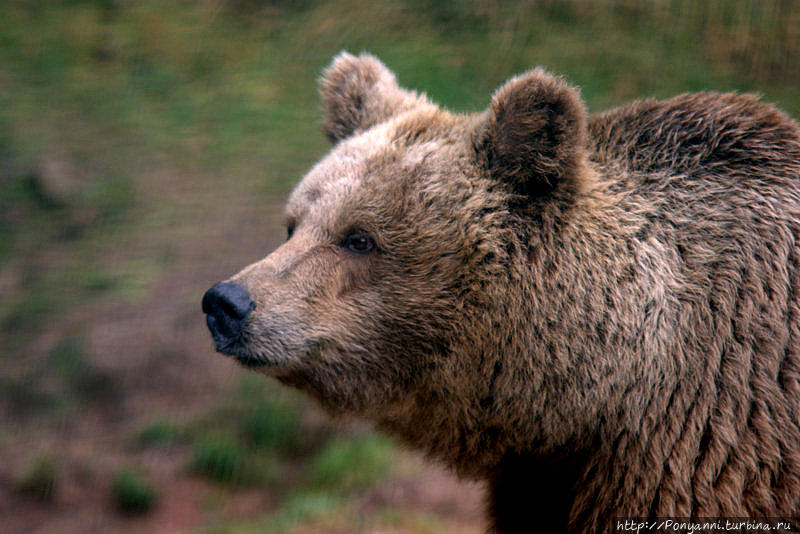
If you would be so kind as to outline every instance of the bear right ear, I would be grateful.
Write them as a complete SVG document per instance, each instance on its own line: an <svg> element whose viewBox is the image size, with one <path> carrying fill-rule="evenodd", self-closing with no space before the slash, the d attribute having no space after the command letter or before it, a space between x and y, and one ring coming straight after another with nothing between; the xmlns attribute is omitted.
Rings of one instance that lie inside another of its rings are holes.
<svg viewBox="0 0 800 534"><path fill-rule="evenodd" d="M363 53L357 57L342 51L324 72L320 80L320 90L325 118L323 129L327 137L333 142L346 138L359 130L365 130L397 114L429 102L426 97L399 87L394 74L374 56Z"/></svg>
<svg viewBox="0 0 800 534"><path fill-rule="evenodd" d="M585 107L578 91L561 78L556 77L541 69L534 69L509 81L494 93L490 107L483 115L473 143L479 158L492 176L508 184L516 192L530 197L557 191L575 191L581 189L587 174L584 170L587 132Z"/></svg>

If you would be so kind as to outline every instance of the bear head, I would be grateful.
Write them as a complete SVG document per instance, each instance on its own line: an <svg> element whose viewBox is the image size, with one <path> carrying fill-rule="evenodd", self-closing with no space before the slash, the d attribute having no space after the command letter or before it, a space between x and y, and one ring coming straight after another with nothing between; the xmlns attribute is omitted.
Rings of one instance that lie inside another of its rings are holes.
<svg viewBox="0 0 800 534"><path fill-rule="evenodd" d="M526 324L532 295L524 282L532 253L528 237L545 213L565 214L591 182L586 164L586 112L577 89L539 68L512 79L495 92L488 109L476 114L454 114L435 106L426 96L401 88L392 72L373 56L341 53L320 78L325 133L335 144L331 152L309 171L291 195L285 211L286 242L271 254L235 275L204 303L218 350L248 366L311 394L332 412L363 416L411 442L446 456L471 454L470 440L501 440L502 424L493 421L503 409L496 392L508 375L512 381L524 373L531 389L544 377L528 359L530 333Z"/></svg>

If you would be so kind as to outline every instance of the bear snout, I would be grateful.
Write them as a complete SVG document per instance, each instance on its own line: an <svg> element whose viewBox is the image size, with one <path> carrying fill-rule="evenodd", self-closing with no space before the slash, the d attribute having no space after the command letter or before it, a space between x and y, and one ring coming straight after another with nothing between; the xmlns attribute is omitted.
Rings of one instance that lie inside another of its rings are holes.
<svg viewBox="0 0 800 534"><path fill-rule="evenodd" d="M221 282L215 285L206 292L202 300L202 310L206 315L207 324L218 350L221 350L237 339L247 318L256 305L251 299L247 289L237 283Z"/></svg>

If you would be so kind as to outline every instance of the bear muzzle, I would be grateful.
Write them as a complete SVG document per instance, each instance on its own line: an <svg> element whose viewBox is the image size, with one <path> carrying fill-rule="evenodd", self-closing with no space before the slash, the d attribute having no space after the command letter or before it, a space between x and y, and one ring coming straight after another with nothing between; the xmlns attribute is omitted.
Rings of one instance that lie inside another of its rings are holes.
<svg viewBox="0 0 800 534"><path fill-rule="evenodd" d="M219 282L206 292L202 300L202 310L206 315L206 322L216 346L217 350L224 353L239 337L247 318L256 307L256 303L252 301L248 292L244 287L238 284L229 282Z"/></svg>

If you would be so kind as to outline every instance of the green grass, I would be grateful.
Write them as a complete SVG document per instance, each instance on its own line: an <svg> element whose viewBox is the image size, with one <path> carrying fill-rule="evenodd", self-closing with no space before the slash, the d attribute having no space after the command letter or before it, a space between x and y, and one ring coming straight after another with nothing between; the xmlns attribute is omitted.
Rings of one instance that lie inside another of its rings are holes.
<svg viewBox="0 0 800 534"><path fill-rule="evenodd" d="M213 527L211 532L289 532L300 524L347 524L355 516L346 499L351 494L366 491L390 477L394 446L389 439L370 433L349 437L332 435L329 430L310 427L302 420L296 395L257 375L245 375L238 389L229 397L221 400L219 406L178 432L191 444L190 472L234 491L248 487L260 487L278 496L281 501L279 508L264 519L224 522ZM173 429L167 430L162 423L153 422L146 433L151 441L160 442L163 434L172 435Z"/></svg>
<svg viewBox="0 0 800 534"><path fill-rule="evenodd" d="M289 497L279 511L270 518L263 527L272 532L284 532L299 525L321 521L342 515L342 509L346 504L341 497L334 494L321 492L299 492Z"/></svg>
<svg viewBox="0 0 800 534"><path fill-rule="evenodd" d="M232 520L212 526L205 531L211 534L255 534L263 532L274 534L283 534L309 532L372 532L395 531L419 534L436 534L448 531L446 523L434 515L417 511L412 511L388 507L376 509L366 513L360 510L345 495L311 490L296 492L290 495L278 510L261 519L255 520Z"/></svg>
<svg viewBox="0 0 800 534"><path fill-rule="evenodd" d="M139 472L126 468L117 471L114 475L113 487L112 490L114 503L119 510L124 513L134 515L143 514L151 510L156 503L157 497L156 493L153 487Z"/></svg>
<svg viewBox="0 0 800 534"><path fill-rule="evenodd" d="M57 375L61 383L60 391L63 396L76 402L96 402L107 400L114 395L115 383L115 378L110 374L97 368L87 358L87 352L84 340L79 337L67 337L62 340L51 350L49 359L45 366L45 372Z"/></svg>
<svg viewBox="0 0 800 534"><path fill-rule="evenodd" d="M240 388L230 396L220 401L219 406L179 431L192 444L192 457L189 468L195 474L228 486L240 486L269 485L279 480L285 463L299 459L311 453L316 445L315 432L311 431L305 440L300 438L305 433L300 418L300 406L294 396L288 395L261 376L247 375L242 378Z"/></svg>
<svg viewBox="0 0 800 534"><path fill-rule="evenodd" d="M245 451L234 441L228 437L220 434L205 437L197 442L194 446L191 467L192 472L217 482L226 483L240 483L245 474Z"/></svg>
<svg viewBox="0 0 800 534"><path fill-rule="evenodd" d="M205 478L213 482L231 487L269 486L279 480L283 472L283 464L280 457L251 450L237 441L234 437L220 432L206 435L196 440L192 448L192 457L189 470L194 474Z"/></svg>
<svg viewBox="0 0 800 534"><path fill-rule="evenodd" d="M146 425L139 433L136 442L143 447L167 447L171 446L180 440L182 432L178 425L171 421L161 418L157 418Z"/></svg>
<svg viewBox="0 0 800 534"><path fill-rule="evenodd" d="M46 367L53 372L61 377L65 382L76 385L80 384L91 371L90 366L86 359L86 352L85 341L78 337L65 337L51 349L48 362Z"/></svg>
<svg viewBox="0 0 800 534"><path fill-rule="evenodd" d="M352 525L356 522L372 521L377 518L360 518L347 497L356 492L362 492L386 479L391 473L390 465L393 457L394 448L391 442L385 438L372 434L351 437L335 437L321 444L305 465L309 468L294 484L295 489L289 492L277 510L261 520L233 521L218 525L209 531L217 533L292 532L306 525L327 525L338 527ZM420 532L428 532L422 527L430 522L421 520L417 522ZM233 445L228 441L224 453L229 455ZM382 515L376 519L391 520L391 515Z"/></svg>
<svg viewBox="0 0 800 534"><path fill-rule="evenodd" d="M351 438L334 438L319 451L313 461L311 471L312 483L316 486L340 493L364 488L375 484L388 477L394 448L392 442L386 438L375 434L368 434Z"/></svg>
<svg viewBox="0 0 800 534"><path fill-rule="evenodd" d="M234 398L231 417L235 422L234 432L250 447L262 451L267 451L288 456L304 456L316 446L322 437L314 435L314 431L306 427L302 421L303 400L259 375L246 375L242 380L238 392Z"/></svg>
<svg viewBox="0 0 800 534"><path fill-rule="evenodd" d="M283 453L292 453L300 446L301 438L298 431L298 424L297 415L282 406L264 403L249 408L239 423L243 437L248 443L257 448L273 450Z"/></svg>
<svg viewBox="0 0 800 534"><path fill-rule="evenodd" d="M270 454L294 458L304 458L316 451L329 436L329 430L318 425L308 425L303 419L306 400L297 393L281 386L260 375L250 373L242 375L237 391L222 399L206 414L190 424L186 430L191 438L199 438L209 433L223 433L246 449L261 454Z"/></svg>
<svg viewBox="0 0 800 534"><path fill-rule="evenodd" d="M279 510L261 519L230 520L212 526L205 531L209 534L254 534L265 532L272 534L284 534L307 531L307 526L312 525L318 526L325 525L342 527L353 526L353 510L342 497L328 493L298 491L288 496Z"/></svg>
<svg viewBox="0 0 800 534"><path fill-rule="evenodd" d="M63 338L54 345L43 358L19 362L11 362L0 376L0 398L9 406L11 413L18 417L17 421L23 421L30 418L44 425L70 415L75 416L77 411L91 404L97 405L112 402L118 392L115 383L117 378L114 374L99 368L90 361L85 339L80 335L74 334Z"/></svg>
<svg viewBox="0 0 800 534"><path fill-rule="evenodd" d="M53 500L55 495L57 472L55 461L50 456L39 456L34 459L25 469L16 482L16 488L19 493L29 496L36 500L43 502L49 502Z"/></svg>

